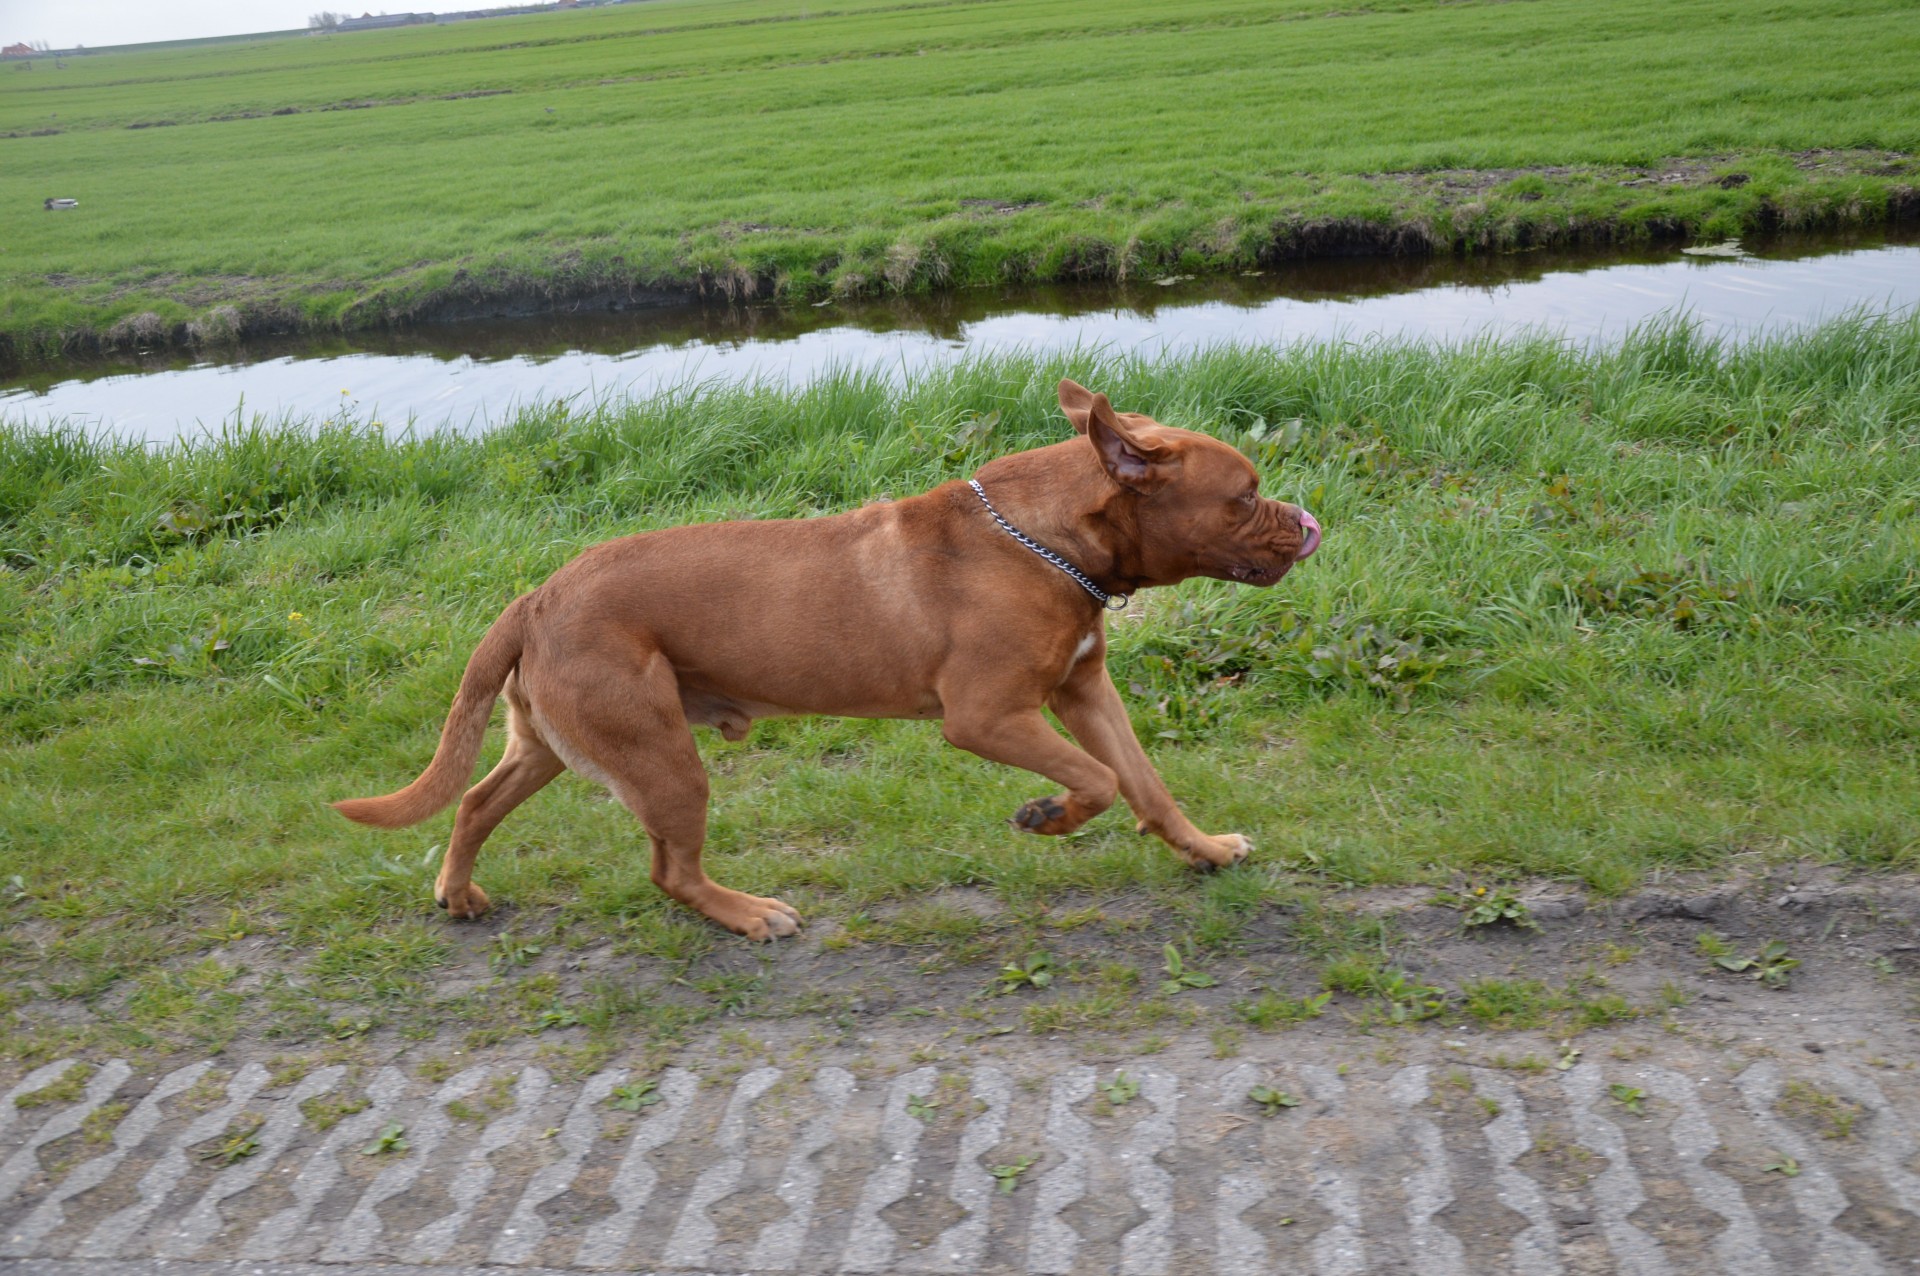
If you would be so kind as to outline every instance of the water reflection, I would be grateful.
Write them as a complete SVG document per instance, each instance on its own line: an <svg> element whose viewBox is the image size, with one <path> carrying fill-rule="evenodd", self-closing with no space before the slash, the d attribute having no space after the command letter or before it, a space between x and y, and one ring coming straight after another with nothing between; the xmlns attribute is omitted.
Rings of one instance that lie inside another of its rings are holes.
<svg viewBox="0 0 1920 1276"><path fill-rule="evenodd" d="M906 369L965 353L1093 347L1151 354L1222 342L1285 343L1308 339L1398 336L1452 340L1483 333L1542 327L1574 340L1606 340L1653 316L1683 308L1711 332L1736 335L1808 322L1855 307L1902 308L1920 304L1920 236L1909 232L1751 243L1754 256L1731 260L1688 257L1673 249L1627 254L1520 253L1471 259L1339 259L1292 263L1253 276L1068 286L800 306L708 306L496 320L257 345L215 364L171 353L22 373L0 388L0 414L27 421L65 418L97 430L161 440L235 415L326 416L346 404L389 421L478 429L531 401L626 395L709 377L803 380L832 366Z"/></svg>

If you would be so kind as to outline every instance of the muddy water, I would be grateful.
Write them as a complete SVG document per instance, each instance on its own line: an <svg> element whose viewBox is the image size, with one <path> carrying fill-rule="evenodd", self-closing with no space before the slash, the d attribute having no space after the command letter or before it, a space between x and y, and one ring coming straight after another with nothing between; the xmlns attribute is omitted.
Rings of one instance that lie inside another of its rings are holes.
<svg viewBox="0 0 1920 1276"><path fill-rule="evenodd" d="M1687 312L1709 332L1735 338L1813 322L1854 308L1905 309L1920 305L1920 233L1908 232L1750 242L1748 257L1699 257L1670 248L1629 255L1523 253L1471 260L1355 260L1294 263L1252 276L990 292L804 307L697 307L491 321L258 346L208 362L168 355L58 368L0 383L0 417L35 422L64 420L95 431L159 441L240 419L348 415L399 426L481 428L534 401L611 399L715 377L802 381L838 366L900 371L977 353L1081 348L1153 354L1224 342L1282 344L1308 340L1408 337L1443 341L1538 328L1575 341L1607 341L1663 313Z"/></svg>

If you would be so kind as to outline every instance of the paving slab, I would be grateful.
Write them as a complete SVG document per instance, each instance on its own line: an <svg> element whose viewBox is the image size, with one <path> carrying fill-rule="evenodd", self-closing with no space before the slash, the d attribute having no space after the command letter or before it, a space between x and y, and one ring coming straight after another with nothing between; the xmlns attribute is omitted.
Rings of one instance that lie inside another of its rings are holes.
<svg viewBox="0 0 1920 1276"><path fill-rule="evenodd" d="M1452 1042L1422 1038L1426 1059L1304 1057L1281 1036L1234 1060L1157 1055L1087 1064L1011 1048L989 1061L893 1068L854 1058L675 1067L657 1077L659 1102L628 1112L616 1105L624 1068L563 1081L532 1065L479 1066L435 1083L384 1065L353 1082L339 1065L276 1084L259 1065L195 1060L157 1071L103 1059L71 1101L13 1109L0 1140L0 1163L12 1167L0 1207L0 1271L27 1276L311 1276L385 1272L1006 1273L1239 1276L1255 1272L1468 1274L1891 1272L1920 1270L1920 1177L1914 1166L1920 1095L1907 1068L1826 1054L1742 1062L1679 1041L1659 1057L1583 1058L1564 1068L1449 1061ZM323 1130L303 1105L353 1092L368 1106ZM1808 1114L1808 1095L1851 1105L1843 1138ZM1256 1084L1281 1089L1296 1102L1269 1115L1247 1095ZM407 1148L371 1152L376 1124L402 1126ZM236 1128L253 1132L244 1156L214 1155ZM65 1070L52 1064L27 1078L44 1085ZM1121 1072L1138 1089L1102 1089Z"/></svg>

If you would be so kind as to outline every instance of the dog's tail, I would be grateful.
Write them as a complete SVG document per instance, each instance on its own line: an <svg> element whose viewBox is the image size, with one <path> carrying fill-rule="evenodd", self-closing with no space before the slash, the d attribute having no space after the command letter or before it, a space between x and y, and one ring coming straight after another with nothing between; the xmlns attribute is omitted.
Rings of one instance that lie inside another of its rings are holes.
<svg viewBox="0 0 1920 1276"><path fill-rule="evenodd" d="M357 822L383 828L398 828L423 821L452 802L471 776L495 699L521 656L524 641L523 598L512 603L493 624L469 660L433 758L423 773L405 788L386 796L343 800L332 804L342 815Z"/></svg>

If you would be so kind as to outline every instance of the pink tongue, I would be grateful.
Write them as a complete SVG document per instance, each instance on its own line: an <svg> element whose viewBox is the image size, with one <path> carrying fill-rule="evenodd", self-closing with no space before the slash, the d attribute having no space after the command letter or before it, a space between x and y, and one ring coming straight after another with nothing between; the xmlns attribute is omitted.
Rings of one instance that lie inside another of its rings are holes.
<svg viewBox="0 0 1920 1276"><path fill-rule="evenodd" d="M1316 519L1302 507L1300 514L1300 522L1303 536L1302 545L1296 556L1296 561L1304 559L1314 553L1321 544L1322 530Z"/></svg>

